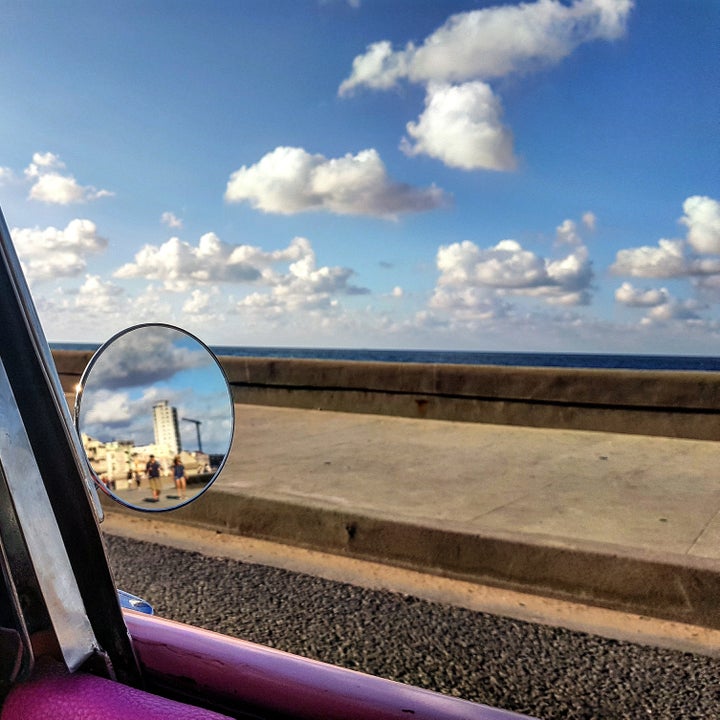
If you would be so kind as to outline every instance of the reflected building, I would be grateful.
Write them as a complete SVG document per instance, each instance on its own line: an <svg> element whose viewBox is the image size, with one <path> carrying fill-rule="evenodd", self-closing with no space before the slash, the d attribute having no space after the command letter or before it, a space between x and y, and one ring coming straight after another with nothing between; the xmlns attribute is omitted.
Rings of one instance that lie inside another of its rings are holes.
<svg viewBox="0 0 720 720"><path fill-rule="evenodd" d="M172 406L166 400L158 403L153 406L153 424L155 443L158 446L163 446L167 448L171 455L178 455L182 449L176 408Z"/></svg>

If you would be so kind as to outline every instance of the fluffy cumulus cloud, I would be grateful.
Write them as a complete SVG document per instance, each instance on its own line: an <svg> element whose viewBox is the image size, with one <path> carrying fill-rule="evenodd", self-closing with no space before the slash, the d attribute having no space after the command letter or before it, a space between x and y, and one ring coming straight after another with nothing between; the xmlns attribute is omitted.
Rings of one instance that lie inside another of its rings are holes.
<svg viewBox="0 0 720 720"><path fill-rule="evenodd" d="M624 282L615 292L615 299L620 303L627 306L648 308L666 304L670 299L670 295L667 289L663 288L657 289L638 289L628 282Z"/></svg>
<svg viewBox="0 0 720 720"><path fill-rule="evenodd" d="M52 227L44 228L14 228L11 232L12 238L26 275L30 281L39 281L53 278L78 276L86 270L88 256L100 252L106 248L107 240L99 235L94 223L86 219L74 219L63 230Z"/></svg>
<svg viewBox="0 0 720 720"><path fill-rule="evenodd" d="M231 282L251 282L260 278L260 271L257 265L262 253L258 248L242 245L233 245L222 242L214 233L206 233L200 239L196 247L174 236L161 245L145 245L135 256L134 261L121 266L113 275L117 278L139 278L162 281L166 289L179 292L187 290L196 283Z"/></svg>
<svg viewBox="0 0 720 720"><path fill-rule="evenodd" d="M618 251L615 262L611 269L615 274L633 277L658 278L666 278L681 277L690 273L690 261L686 253L686 244L681 240L660 239L656 247L646 246Z"/></svg>
<svg viewBox="0 0 720 720"><path fill-rule="evenodd" d="M643 246L619 250L611 270L615 275L651 279L689 279L697 290L709 297L720 298L720 202L706 196L691 196L683 204L684 213L679 222L687 228L686 238L660 239L656 246ZM618 303L631 307L651 308L643 319L642 323L665 322L672 320L693 321L698 319L700 311L707 308L706 304L698 299L681 300L672 297L665 288L647 288L639 291L630 282L624 282L616 291L615 298Z"/></svg>
<svg viewBox="0 0 720 720"><path fill-rule="evenodd" d="M80 287L75 298L75 307L85 313L96 315L116 314L126 297L124 289L113 283L104 281L97 275L87 274L84 283Z"/></svg>
<svg viewBox="0 0 720 720"><path fill-rule="evenodd" d="M613 41L625 33L632 0L576 0L569 5L556 0L540 0L534 3L498 6L453 15L419 46L411 42L397 50L386 40L373 43L353 61L351 75L340 84L339 94L346 97L362 86L382 91L393 88L402 80L427 85L426 110L417 122L408 124L408 134L416 140L413 146L406 139L402 146L413 149L413 154L426 153L454 167L509 170L515 166L510 132L501 125L500 103L487 83L513 73L526 73L558 62L572 53L579 45L596 40ZM472 159L458 165L454 148L461 136L470 147ZM448 130L448 148L442 148L442 135L438 132L443 126ZM449 90L450 85L458 86L454 93Z"/></svg>
<svg viewBox="0 0 720 720"><path fill-rule="evenodd" d="M404 137L400 148L408 155L425 154L440 160L448 166L469 170L480 168L495 170L512 170L516 165L513 150L512 133L501 123L502 109L499 100L486 83L475 81L456 86L433 83L428 87L424 111L417 123L409 122L406 127L413 142Z"/></svg>
<svg viewBox="0 0 720 720"><path fill-rule="evenodd" d="M680 221L688 227L687 241L696 252L706 254L720 254L720 202L706 196L692 196L685 201L683 205L684 214Z"/></svg>
<svg viewBox="0 0 720 720"><path fill-rule="evenodd" d="M34 154L32 162L24 171L25 177L32 182L28 198L45 203L65 205L76 203L81 203L113 195L110 191L97 189L92 186L83 186L78 183L73 176L62 172L66 167L57 155L48 152Z"/></svg>
<svg viewBox="0 0 720 720"><path fill-rule="evenodd" d="M641 289L635 288L630 282L625 282L615 291L615 298L618 303L630 307L647 309L647 314L641 319L641 324L649 325L674 321L696 321L700 319L700 311L707 309L707 305L695 299L680 300L672 296L666 288L658 288Z"/></svg>
<svg viewBox="0 0 720 720"><path fill-rule="evenodd" d="M570 5L554 0L540 0L534 3L523 3L513 6L497 6L453 15L418 47L410 41L403 49L395 51L387 40L371 44L365 53L354 59L350 77L342 82L339 91L342 96L361 86L380 89L392 88L401 78L420 83L433 81L461 82L473 79L491 79L557 62L566 57L581 44L595 40L615 40L624 34L632 0L577 0Z"/></svg>
<svg viewBox="0 0 720 720"><path fill-rule="evenodd" d="M658 278L678 278L691 277L699 280L720 274L720 202L704 196L692 196L683 203L685 213L679 221L688 228L686 239L661 239L656 246L642 246L618 251L611 269L615 274L633 277Z"/></svg>
<svg viewBox="0 0 720 720"><path fill-rule="evenodd" d="M482 249L470 240L440 247L437 254L437 267L440 273L431 303L432 308L450 310L471 310L482 316L496 316L508 308L507 302L500 299L512 296L527 296L539 298L550 304L570 306L584 305L590 302L591 288L594 275L586 247L579 240L567 255L558 259L544 258L524 248L516 240L503 240L493 247Z"/></svg>
<svg viewBox="0 0 720 720"><path fill-rule="evenodd" d="M667 302L653 307L642 320L641 324L647 325L657 323L665 323L672 321L696 322L701 320L700 311L708 309L706 305L694 299L680 300L672 298Z"/></svg>
<svg viewBox="0 0 720 720"><path fill-rule="evenodd" d="M315 253L308 239L300 237L294 238L287 247L273 251L265 251L258 247L249 245L233 245L222 242L214 233L207 233L201 237L196 247L175 237L158 246L145 245L136 255L134 262L120 267L114 274L116 278L137 278L162 281L165 291L186 292L192 288L192 292L183 305L183 312L199 317L212 311L211 295L218 295L217 283L251 284L259 288L235 303L237 308L262 308L272 314L300 308L329 307L337 303L337 296L364 294L368 291L351 283L354 273L350 268L318 266Z"/></svg>
<svg viewBox="0 0 720 720"><path fill-rule="evenodd" d="M350 283L355 272L348 268L336 267L317 267L316 256L309 241L304 238L295 238L291 245L298 257L289 264L286 271L271 269L263 274L263 282L270 291L251 293L237 303L237 310L259 310L270 315L279 315L288 312L324 310L332 309L338 305L337 297L341 295L359 295L368 294L368 290Z"/></svg>
<svg viewBox="0 0 720 720"><path fill-rule="evenodd" d="M446 195L436 187L420 189L390 180L380 155L373 149L364 150L355 155L348 154L340 158L329 159L319 154L312 154L299 147L278 147L252 166L243 166L232 174L227 185L225 199L229 202L248 202L255 208L265 212L289 215L306 211L322 210L345 215L363 215L388 218L394 218L400 214L431 210L447 203Z"/></svg>

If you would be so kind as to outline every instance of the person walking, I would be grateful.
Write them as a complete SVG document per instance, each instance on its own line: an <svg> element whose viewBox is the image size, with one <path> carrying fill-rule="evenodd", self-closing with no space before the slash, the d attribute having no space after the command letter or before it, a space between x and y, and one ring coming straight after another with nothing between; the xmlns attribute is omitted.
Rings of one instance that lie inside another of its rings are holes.
<svg viewBox="0 0 720 720"><path fill-rule="evenodd" d="M156 460L154 455L151 454L146 465L146 472L151 490L153 495L153 500L157 502L160 497L160 491L161 487L160 478L160 463Z"/></svg>
<svg viewBox="0 0 720 720"><path fill-rule="evenodd" d="M186 490L187 480L184 466L181 461L180 456L175 456L173 460L173 472L176 488L182 500L186 499Z"/></svg>

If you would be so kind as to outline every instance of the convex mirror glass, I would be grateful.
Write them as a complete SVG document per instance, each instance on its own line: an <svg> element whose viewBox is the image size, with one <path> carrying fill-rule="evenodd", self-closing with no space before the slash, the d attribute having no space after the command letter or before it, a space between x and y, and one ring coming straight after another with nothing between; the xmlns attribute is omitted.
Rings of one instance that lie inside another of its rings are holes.
<svg viewBox="0 0 720 720"><path fill-rule="evenodd" d="M145 324L132 327L116 335L96 352L87 367L78 386L75 405L75 421L89 462L101 490L126 506L146 511L163 511L182 506L201 495L216 478L224 463L231 446L234 426L233 402L227 379L216 357L200 340L183 330L165 324Z"/></svg>

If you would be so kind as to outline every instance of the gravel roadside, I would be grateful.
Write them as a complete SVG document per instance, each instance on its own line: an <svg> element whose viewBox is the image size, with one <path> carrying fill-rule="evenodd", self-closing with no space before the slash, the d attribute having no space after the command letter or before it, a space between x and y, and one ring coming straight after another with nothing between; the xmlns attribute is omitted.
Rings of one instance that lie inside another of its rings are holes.
<svg viewBox="0 0 720 720"><path fill-rule="evenodd" d="M111 564L119 586L148 600L159 615L337 665L546 719L610 720L623 718L704 719L720 718L720 659L635 644L440 604L384 590L373 590L269 566L216 557L119 536L105 535Z"/></svg>

